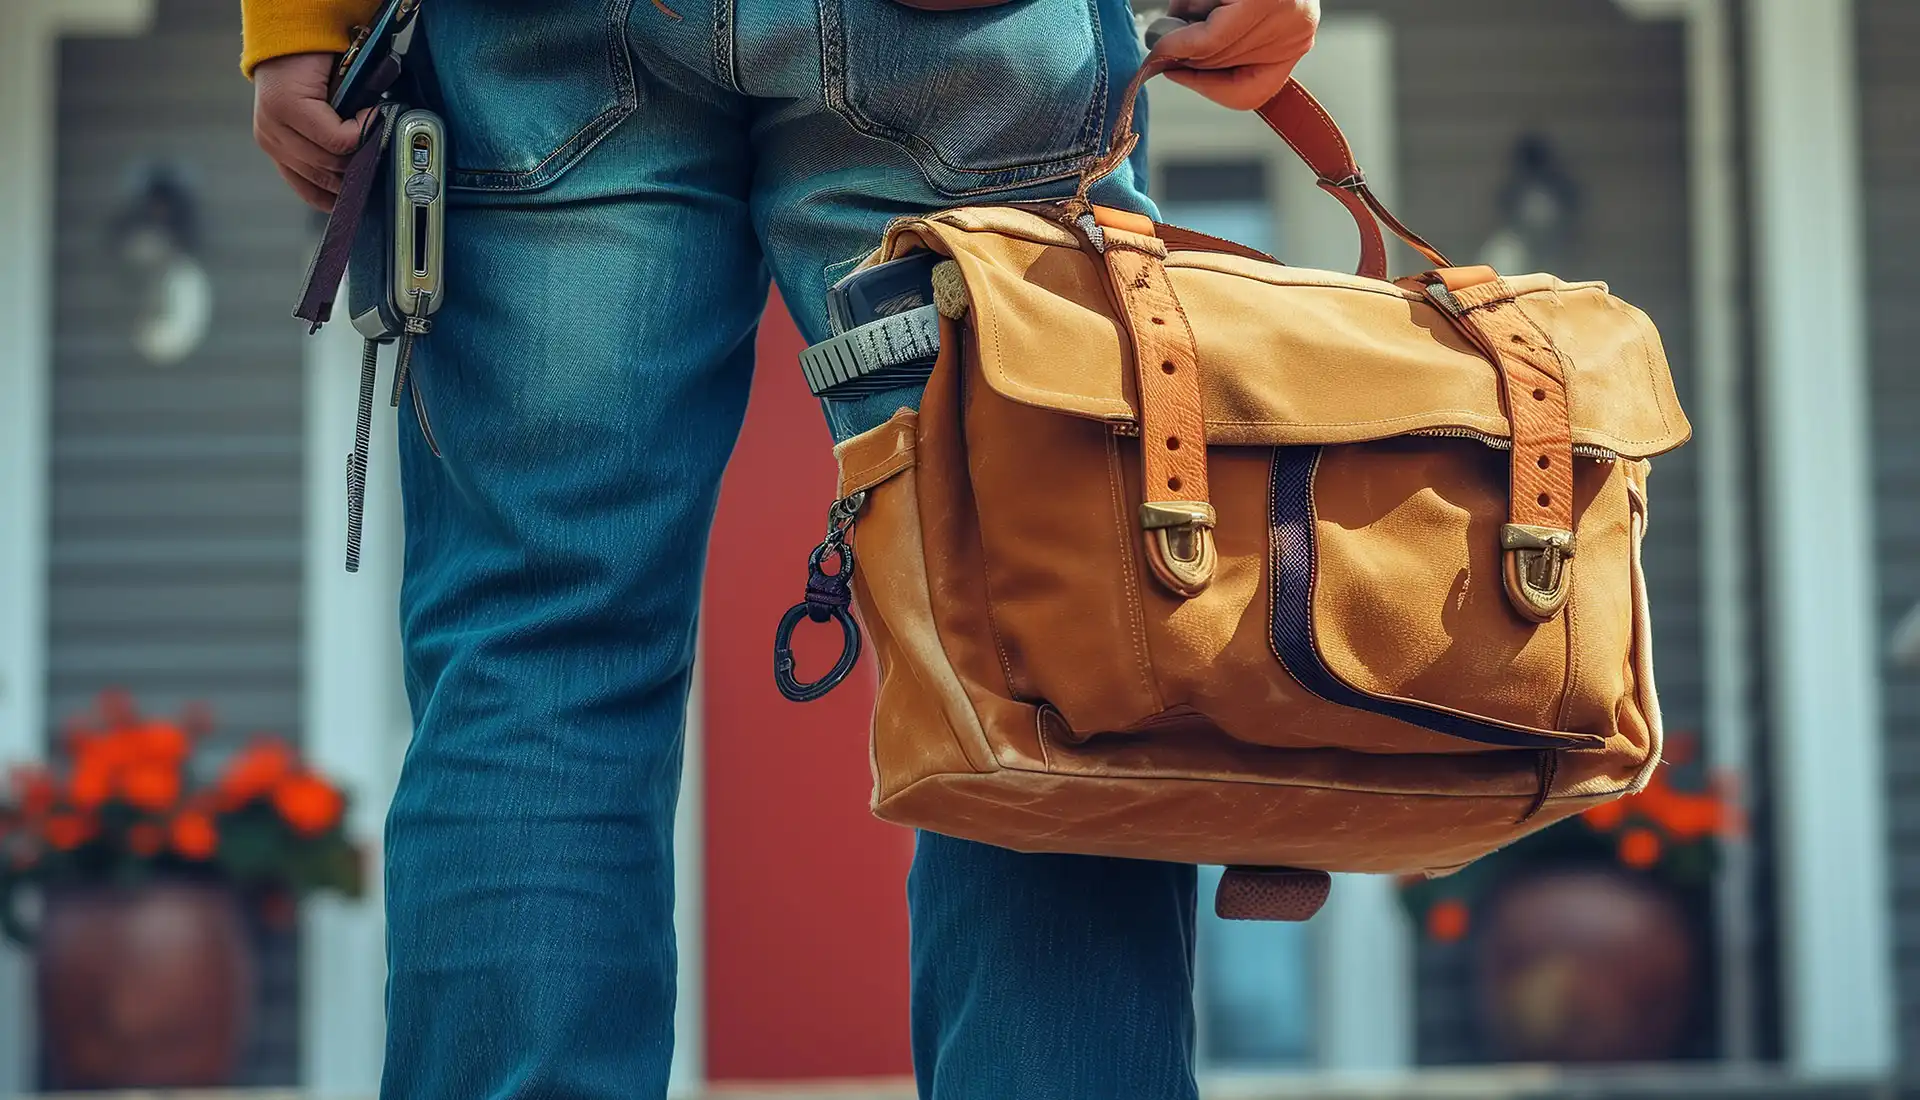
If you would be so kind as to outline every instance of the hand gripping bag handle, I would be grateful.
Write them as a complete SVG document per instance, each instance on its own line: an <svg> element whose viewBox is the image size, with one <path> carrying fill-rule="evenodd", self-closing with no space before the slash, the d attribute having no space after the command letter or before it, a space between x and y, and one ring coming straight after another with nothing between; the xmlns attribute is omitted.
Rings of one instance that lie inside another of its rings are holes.
<svg viewBox="0 0 1920 1100"><path fill-rule="evenodd" d="M1360 234L1359 276L1387 279L1387 257L1380 222L1440 269L1454 266L1440 252L1396 218L1371 191L1353 156L1351 145L1329 114L1297 80L1289 80L1280 92L1256 110L1258 115L1317 174L1319 186L1340 200L1354 218ZM1151 52L1122 93L1122 104L1106 154L1089 162L1082 171L1077 191L1068 204L1069 218L1091 212L1090 189L1113 171L1131 154L1140 139L1132 124L1137 98L1144 83L1159 73L1183 67L1175 60Z"/></svg>

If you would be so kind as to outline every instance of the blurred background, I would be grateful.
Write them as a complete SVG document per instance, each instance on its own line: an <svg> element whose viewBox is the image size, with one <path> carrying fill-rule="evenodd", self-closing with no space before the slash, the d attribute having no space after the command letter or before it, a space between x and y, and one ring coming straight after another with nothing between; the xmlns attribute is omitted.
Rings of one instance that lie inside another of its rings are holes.
<svg viewBox="0 0 1920 1100"><path fill-rule="evenodd" d="M1322 43L1300 73L1352 136L1376 191L1455 260L1605 280L1659 323L1697 440L1659 463L1647 552L1672 765L1649 795L1558 827L1445 881L1341 880L1325 913L1307 926L1231 925L1203 916L1197 974L1201 1070L1210 1096L1893 1096L1920 1071L1920 370L1908 265L1920 235L1920 1L1901 0L1328 0ZM381 1057L380 821L408 735L392 612L400 555L391 418L380 410L364 572L342 573L341 457L351 437L358 340L343 324L310 339L287 313L318 228L253 146L233 0L0 0L0 762L26 765L0 799L0 891L36 942L0 948L0 1093L202 1081L320 1096L371 1097ZM781 702L765 672L770 626L796 595L833 481L828 438L793 366L799 339L776 300L761 334L762 370L715 534L680 832L680 1096L909 1096L903 883L911 836L867 818L866 686L801 709ZM1153 188L1168 221L1238 239L1304 266L1351 267L1350 223L1261 125L1162 84L1152 98ZM69 803L127 815L126 852L101 856L97 823ZM212 876L133 873L200 863Z"/></svg>

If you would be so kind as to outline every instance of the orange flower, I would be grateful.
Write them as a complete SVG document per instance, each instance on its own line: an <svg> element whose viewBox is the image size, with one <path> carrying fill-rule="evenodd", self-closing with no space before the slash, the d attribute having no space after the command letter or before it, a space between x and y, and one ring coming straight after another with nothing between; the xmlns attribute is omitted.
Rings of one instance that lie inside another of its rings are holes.
<svg viewBox="0 0 1920 1100"><path fill-rule="evenodd" d="M1470 925L1470 913L1463 901L1449 898L1438 901L1428 909L1426 922L1428 934L1437 943L1455 943L1465 938Z"/></svg>
<svg viewBox="0 0 1920 1100"><path fill-rule="evenodd" d="M126 840L128 848L136 855L145 858L153 857L160 852L165 842L165 833L159 825L151 822L141 822L133 825L128 829Z"/></svg>
<svg viewBox="0 0 1920 1100"><path fill-rule="evenodd" d="M285 779L275 787L272 796L274 807L295 831L304 835L317 835L333 827L341 818L344 808L344 797L324 780L310 774L298 774Z"/></svg>
<svg viewBox="0 0 1920 1100"><path fill-rule="evenodd" d="M126 802L140 809L155 813L161 813L171 809L180 797L181 777L177 770L165 764L143 764L124 770L120 777L120 791Z"/></svg>
<svg viewBox="0 0 1920 1100"><path fill-rule="evenodd" d="M63 813L50 816L43 826L43 832L48 844L56 849L65 851L77 848L92 838L97 831L97 823L87 815L74 813Z"/></svg>
<svg viewBox="0 0 1920 1100"><path fill-rule="evenodd" d="M218 835L212 819L205 814L197 812L185 812L174 818L171 824L170 835L171 846L176 853L189 859L204 860L211 858L218 846Z"/></svg>
<svg viewBox="0 0 1920 1100"><path fill-rule="evenodd" d="M37 819L51 812L57 800L57 785L50 771L43 767L19 767L11 773L11 784L15 792L20 813L28 819Z"/></svg>
<svg viewBox="0 0 1920 1100"><path fill-rule="evenodd" d="M83 811L94 811L105 802L112 792L115 769L104 756L96 754L85 754L77 763L70 779L68 797L74 806Z"/></svg>
<svg viewBox="0 0 1920 1100"><path fill-rule="evenodd" d="M177 765L187 758L190 746L185 732L176 724L164 721L155 721L142 724L125 732L129 757L136 760L172 765Z"/></svg>
<svg viewBox="0 0 1920 1100"><path fill-rule="evenodd" d="M271 793L278 784L293 773L296 762L293 752L283 741L262 738L238 753L217 783L223 804L229 808L236 808Z"/></svg>
<svg viewBox="0 0 1920 1100"><path fill-rule="evenodd" d="M1626 801L1616 800L1593 807L1582 814L1582 819L1591 827L1600 831L1610 831L1619 827L1625 820L1627 809Z"/></svg>
<svg viewBox="0 0 1920 1100"><path fill-rule="evenodd" d="M1649 869L1659 861L1662 853L1662 845L1658 836L1650 830L1643 828L1634 828L1623 833L1619 841L1618 854L1622 862L1630 867L1641 870Z"/></svg>

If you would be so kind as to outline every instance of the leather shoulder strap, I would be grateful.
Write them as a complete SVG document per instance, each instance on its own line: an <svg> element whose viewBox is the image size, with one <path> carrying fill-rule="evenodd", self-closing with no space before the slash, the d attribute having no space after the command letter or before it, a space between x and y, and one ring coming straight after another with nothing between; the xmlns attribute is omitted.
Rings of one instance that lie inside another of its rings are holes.
<svg viewBox="0 0 1920 1100"><path fill-rule="evenodd" d="M1257 111L1260 116L1316 174L1320 186L1340 201L1354 218L1360 237L1359 275L1381 279L1387 278L1387 254L1381 227L1382 222L1437 267L1451 266L1443 255L1389 212L1368 187L1347 139L1325 109L1296 81L1291 81ZM1115 170L1131 153L1139 140L1131 125L1139 91L1148 79L1177 66L1171 60L1151 53L1125 89L1108 150L1083 170L1079 187L1066 206L1069 220L1092 212L1089 194L1095 183Z"/></svg>

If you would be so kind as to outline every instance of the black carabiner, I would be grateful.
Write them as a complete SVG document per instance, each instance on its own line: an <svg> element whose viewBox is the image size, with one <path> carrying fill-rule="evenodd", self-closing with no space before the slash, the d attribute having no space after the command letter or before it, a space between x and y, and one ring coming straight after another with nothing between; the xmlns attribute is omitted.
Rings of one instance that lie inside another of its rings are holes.
<svg viewBox="0 0 1920 1100"><path fill-rule="evenodd" d="M856 563L851 548L841 541L844 527L832 533L810 556L805 599L788 610L779 622L774 641L774 679L779 692L791 702L808 702L821 698L843 682L859 659L863 639L858 625L850 613L851 596L850 581ZM820 624L837 619L843 633L843 651L831 670L811 684L798 681L794 674L796 663L791 646L793 632L804 617ZM836 554L840 557L838 571L828 574L822 567L827 556Z"/></svg>
<svg viewBox="0 0 1920 1100"><path fill-rule="evenodd" d="M859 658L862 646L862 638L857 624L845 608L834 608L829 616L840 623L843 634L843 652L833 668L820 679L811 683L801 683L794 677L795 661L790 644L793 630L801 620L809 615L808 605L803 603L791 608L783 617L776 632L774 672L776 685L784 697L793 702L809 702L823 697L836 687L849 675Z"/></svg>

